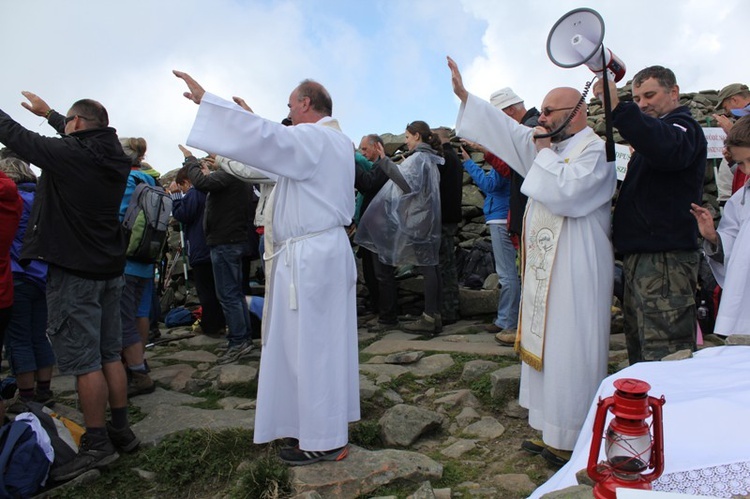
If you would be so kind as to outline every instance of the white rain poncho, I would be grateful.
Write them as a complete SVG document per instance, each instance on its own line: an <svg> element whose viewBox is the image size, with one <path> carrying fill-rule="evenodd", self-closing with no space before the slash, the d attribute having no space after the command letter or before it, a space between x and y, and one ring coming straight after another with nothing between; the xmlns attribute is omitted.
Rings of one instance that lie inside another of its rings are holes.
<svg viewBox="0 0 750 499"><path fill-rule="evenodd" d="M362 217L355 238L356 243L377 254L381 262L394 266L403 265L430 266L437 265L439 260L438 256L441 237L441 212L439 183L440 177L437 165L444 163L444 159L436 154L434 150L426 144L420 143L416 148L414 153L397 167L411 189L407 194L390 179L374 198Z"/></svg>

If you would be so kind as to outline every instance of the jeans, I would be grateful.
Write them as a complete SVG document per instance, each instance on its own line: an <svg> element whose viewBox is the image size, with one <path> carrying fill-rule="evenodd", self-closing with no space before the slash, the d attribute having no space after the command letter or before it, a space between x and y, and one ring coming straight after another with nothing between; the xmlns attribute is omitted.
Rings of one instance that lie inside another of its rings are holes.
<svg viewBox="0 0 750 499"><path fill-rule="evenodd" d="M221 305L216 295L216 288L213 271L213 267L210 261L192 265L194 283L199 300L202 308L201 327L206 334L212 336L221 334L226 324Z"/></svg>
<svg viewBox="0 0 750 499"><path fill-rule="evenodd" d="M495 325L504 329L513 329L517 327L521 289L520 281L516 265L516 252L505 224L489 224L491 238L495 263L495 268L499 278L500 290L497 315Z"/></svg>
<svg viewBox="0 0 750 499"><path fill-rule="evenodd" d="M47 316L47 305L45 291L41 288L20 278L14 278L14 302L11 320L7 328L5 341L6 353L10 361L11 371L15 374L21 374L38 370L55 364L55 358L50 344L46 334Z"/></svg>
<svg viewBox="0 0 750 499"><path fill-rule="evenodd" d="M242 261L246 245L242 243L219 245L211 247L210 251L217 296L221 305L228 328L227 338L230 347L237 346L251 338L251 329L249 313L242 285Z"/></svg>
<svg viewBox="0 0 750 499"><path fill-rule="evenodd" d="M143 295L145 286L149 279L124 274L124 278L125 284L121 292L120 310L122 333L122 348L128 347L142 341L136 325L137 312Z"/></svg>

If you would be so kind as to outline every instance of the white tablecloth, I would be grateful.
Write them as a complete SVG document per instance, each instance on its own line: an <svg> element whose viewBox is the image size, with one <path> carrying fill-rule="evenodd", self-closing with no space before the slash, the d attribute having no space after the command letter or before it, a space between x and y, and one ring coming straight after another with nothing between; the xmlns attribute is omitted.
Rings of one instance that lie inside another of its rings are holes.
<svg viewBox="0 0 750 499"><path fill-rule="evenodd" d="M602 381L595 399L592 403L581 433L576 443L571 460L545 483L534 491L530 498L538 498L549 492L576 485L575 473L587 465L598 398L611 396L614 392L613 381L620 378L636 378L647 382L652 386L649 395L656 397L665 396L666 402L663 407L664 431L665 474L701 469L716 466L750 461L750 346L725 346L708 348L696 353L693 358L679 361L643 362L626 368ZM604 460L603 444L598 460Z"/></svg>

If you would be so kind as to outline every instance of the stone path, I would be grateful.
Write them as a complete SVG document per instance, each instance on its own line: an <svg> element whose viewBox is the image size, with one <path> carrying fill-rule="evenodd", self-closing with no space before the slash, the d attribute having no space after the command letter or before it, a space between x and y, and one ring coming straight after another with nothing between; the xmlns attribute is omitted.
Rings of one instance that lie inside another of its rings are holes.
<svg viewBox="0 0 750 499"><path fill-rule="evenodd" d="M472 321L461 321L446 327L442 335L428 339L396 330L385 334L381 338L360 328L359 342L370 343L362 352L367 360L361 364L361 396L363 401L384 400L384 407L392 406L378 422L386 445L431 452L436 451L447 458L458 459L501 437L507 429L495 418L481 410L479 402L469 389L446 391L430 388L413 400L404 401L399 393L381 386L407 373L420 380L439 373L455 365L450 353L513 357L513 348L497 345L492 335L482 332L482 325ZM201 335L153 347L147 351L152 377L160 387L152 394L135 397L130 401L146 416L132 426L145 445L156 445L168 435L188 429L203 428L217 431L228 428L254 428L255 400L236 397L218 399L219 410L193 407L205 399L193 395L206 388L220 389L257 379L260 353L256 351L240 363L217 366L215 349L225 341ZM335 466L323 463L293 469L294 482L300 497L355 497L391 483L419 483L439 480L443 472L441 464L420 452L391 449L372 451L352 446L349 458ZM471 381L491 371L492 396L514 398L518 388L520 365L501 368L495 361L475 360L466 363L461 376L464 381ZM536 486L526 475L500 474L497 487L476 494L488 497L503 497L499 490L516 490L510 497L522 497ZM53 389L64 398L75 399L73 377L55 377ZM511 401L505 413L524 420L526 412ZM433 491L432 495L413 497L450 497L450 489ZM425 438L438 428L444 428L443 437L437 440ZM177 328L163 334L176 336L185 334L184 329ZM418 400L429 400L428 408L417 407ZM76 419L76 411L63 409L69 417ZM613 335L613 346L618 347L618 337ZM427 490L428 482L421 489Z"/></svg>

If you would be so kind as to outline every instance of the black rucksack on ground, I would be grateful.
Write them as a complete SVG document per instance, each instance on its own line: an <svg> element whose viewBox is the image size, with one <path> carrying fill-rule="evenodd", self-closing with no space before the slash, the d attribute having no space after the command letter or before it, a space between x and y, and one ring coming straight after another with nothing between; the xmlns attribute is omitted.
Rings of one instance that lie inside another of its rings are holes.
<svg viewBox="0 0 750 499"><path fill-rule="evenodd" d="M160 258L166 242L168 225L172 207L172 200L168 193L160 186L152 186L142 181L136 187L131 196L122 224L128 236L128 243L126 253L127 258L142 263L156 263Z"/></svg>
<svg viewBox="0 0 750 499"><path fill-rule="evenodd" d="M460 253L456 255L456 266L459 284L466 287L477 288L481 288L486 278L491 274L495 272L495 265L491 242L479 239L474 242L473 247L469 250L462 249Z"/></svg>

